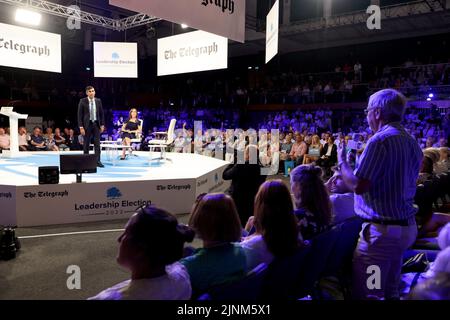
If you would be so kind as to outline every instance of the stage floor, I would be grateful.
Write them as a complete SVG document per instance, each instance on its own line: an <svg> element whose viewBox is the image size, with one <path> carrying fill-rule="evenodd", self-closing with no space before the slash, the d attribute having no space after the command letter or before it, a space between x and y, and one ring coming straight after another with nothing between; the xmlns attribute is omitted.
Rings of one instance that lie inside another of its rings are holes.
<svg viewBox="0 0 450 320"><path fill-rule="evenodd" d="M165 209L174 214L188 214L199 193L225 192L231 183L222 179L223 170L230 164L224 161L196 154L167 153L168 162L149 159L159 157L160 153L136 152L137 157L132 156L125 160L117 161L114 166L102 156L103 168L97 168L97 174L83 174L83 183L76 183L76 175L60 175L59 184L38 185L38 169L42 166L59 166L59 152L23 152L19 158L0 158L0 225L36 226L124 219L132 215L138 207L150 203ZM64 152L64 154L79 154L82 152Z"/></svg>
<svg viewBox="0 0 450 320"><path fill-rule="evenodd" d="M114 166L104 158L104 152L102 152L102 163L106 166L103 168L97 168L97 173L93 174L83 174L83 182L87 183L121 181L132 181L155 180L196 178L224 166L227 162L213 158L195 154L181 153L167 153L167 157L173 161L149 161L149 157L155 158L159 156L159 152L152 153L148 152L133 152L137 157L133 156L129 157L125 160L117 160ZM43 166L59 166L59 154L79 154L83 153L79 151L49 152L21 152L21 157L10 159L0 157L0 185L23 186L38 185L38 167ZM60 175L60 184L66 184L74 183L76 179L75 175Z"/></svg>

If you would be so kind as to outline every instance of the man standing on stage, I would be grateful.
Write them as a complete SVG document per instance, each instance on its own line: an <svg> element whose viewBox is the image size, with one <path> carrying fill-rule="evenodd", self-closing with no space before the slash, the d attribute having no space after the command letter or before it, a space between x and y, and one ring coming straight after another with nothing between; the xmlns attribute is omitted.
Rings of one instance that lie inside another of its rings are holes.
<svg viewBox="0 0 450 320"><path fill-rule="evenodd" d="M104 167L100 160L100 135L104 130L104 114L101 100L95 97L95 89L91 86L86 86L86 93L87 97L80 99L78 107L78 122L81 134L84 138L84 154L88 154L92 136L94 139L94 149L98 159L97 164L98 167Z"/></svg>

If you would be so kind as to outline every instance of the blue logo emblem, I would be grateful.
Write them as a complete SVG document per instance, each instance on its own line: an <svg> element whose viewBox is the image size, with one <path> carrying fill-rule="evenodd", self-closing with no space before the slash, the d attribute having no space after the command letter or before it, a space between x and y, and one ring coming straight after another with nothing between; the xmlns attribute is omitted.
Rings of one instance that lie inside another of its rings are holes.
<svg viewBox="0 0 450 320"><path fill-rule="evenodd" d="M112 59L116 60L120 58L119 54L115 52L113 53L112 54Z"/></svg>
<svg viewBox="0 0 450 320"><path fill-rule="evenodd" d="M115 187L114 187L107 189L107 198L110 199L117 199L121 197L122 197L122 195L119 189Z"/></svg>

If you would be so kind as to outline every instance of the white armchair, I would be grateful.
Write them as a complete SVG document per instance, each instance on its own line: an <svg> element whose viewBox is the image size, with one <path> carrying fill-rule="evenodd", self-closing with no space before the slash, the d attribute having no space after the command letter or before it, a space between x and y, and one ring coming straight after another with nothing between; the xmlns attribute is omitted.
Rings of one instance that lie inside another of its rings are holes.
<svg viewBox="0 0 450 320"><path fill-rule="evenodd" d="M148 142L150 152L152 152L157 148L161 149L161 154L159 158L152 158L149 160L171 160L166 157L166 148L170 146L174 141L174 133L175 129L176 119L171 119L168 130L167 132L154 132L153 135L156 136L165 136L165 139L153 139Z"/></svg>

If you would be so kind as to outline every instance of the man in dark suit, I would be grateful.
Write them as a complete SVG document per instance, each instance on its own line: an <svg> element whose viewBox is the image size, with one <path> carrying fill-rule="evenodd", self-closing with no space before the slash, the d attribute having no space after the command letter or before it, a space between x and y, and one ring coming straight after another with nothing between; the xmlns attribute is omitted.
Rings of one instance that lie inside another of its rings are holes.
<svg viewBox="0 0 450 320"><path fill-rule="evenodd" d="M328 168L333 166L336 165L337 161L337 146L335 145L333 136L330 136L327 142L322 149L321 153L321 157L316 162L319 166Z"/></svg>
<svg viewBox="0 0 450 320"><path fill-rule="evenodd" d="M86 93L87 97L80 99L78 107L78 121L80 132L84 137L84 154L88 154L92 137L94 140L94 149L98 159L97 164L98 167L104 167L100 160L100 135L104 130L104 114L101 100L95 97L95 89L91 86L86 86Z"/></svg>

